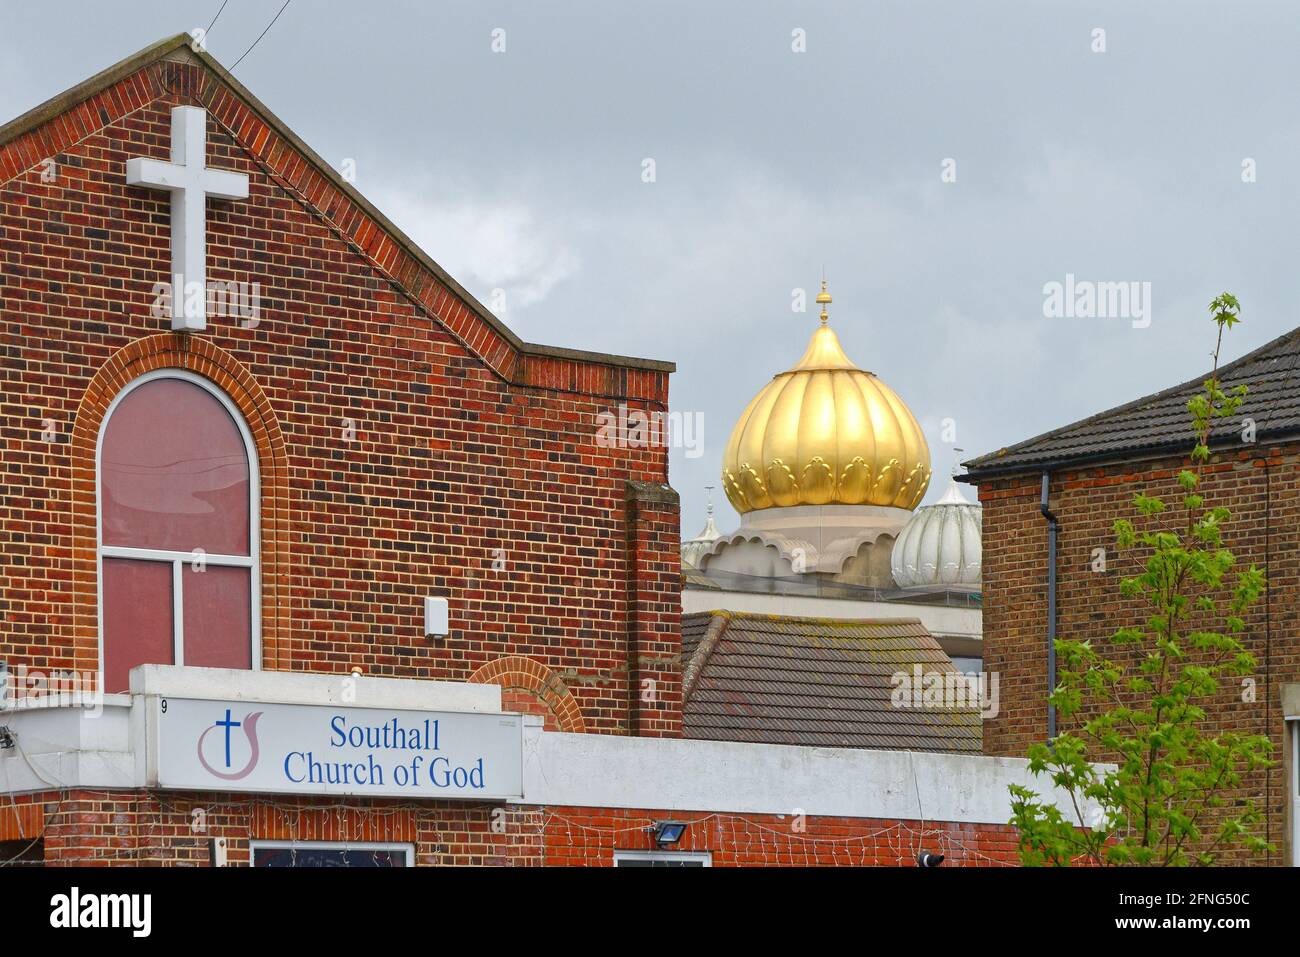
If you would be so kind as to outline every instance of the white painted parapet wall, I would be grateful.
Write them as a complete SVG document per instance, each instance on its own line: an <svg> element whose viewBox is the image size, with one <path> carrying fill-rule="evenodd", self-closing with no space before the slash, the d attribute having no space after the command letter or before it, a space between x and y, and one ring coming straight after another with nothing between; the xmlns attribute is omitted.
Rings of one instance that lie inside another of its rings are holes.
<svg viewBox="0 0 1300 957"><path fill-rule="evenodd" d="M982 609L977 606L971 607L927 604L923 602L899 602L871 601L807 595L735 591L720 589L684 588L682 592L682 613L687 614L725 609L736 612L842 619L885 618L918 618L930 633L937 636L982 639Z"/></svg>
<svg viewBox="0 0 1300 957"><path fill-rule="evenodd" d="M1050 789L1050 781L1035 785L1026 760L970 755L793 746L545 732L525 728L525 800L527 804L774 814L804 813L808 815L1004 824L1012 817L1007 785L1013 783ZM1064 793L1057 802L1063 811L1071 807Z"/></svg>
<svg viewBox="0 0 1300 957"><path fill-rule="evenodd" d="M1007 784L1032 784L1026 760L967 755L804 747L543 731L540 718L524 717L522 804L683 811L816 815L1005 825L1011 816ZM147 787L145 710L155 696L341 707L345 676L146 666L132 672L132 695L108 695L98 713L75 706L0 711L0 724L16 733L17 746L0 752L0 794L72 788L139 789ZM400 711L502 712L499 686L362 677L353 679L347 706ZM1057 804L1067 811L1069 800L1060 794Z"/></svg>
<svg viewBox="0 0 1300 957"><path fill-rule="evenodd" d="M328 675L296 672L236 670L162 665L142 665L130 672L131 695L284 704L329 705L396 710L415 710L501 713L501 686L460 682L383 678L349 674Z"/></svg>

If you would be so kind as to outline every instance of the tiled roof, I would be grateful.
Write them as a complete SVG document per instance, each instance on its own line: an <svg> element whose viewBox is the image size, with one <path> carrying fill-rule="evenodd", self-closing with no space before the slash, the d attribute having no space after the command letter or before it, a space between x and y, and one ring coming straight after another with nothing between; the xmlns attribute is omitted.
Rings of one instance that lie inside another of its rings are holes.
<svg viewBox="0 0 1300 957"><path fill-rule="evenodd" d="M1003 449L963 463L973 480L1067 465L1127 459L1140 454L1190 451L1195 442L1186 402L1202 389L1209 370L1194 379ZM1300 328L1219 369L1220 379L1226 389L1242 384L1248 386L1247 398L1234 417L1223 420L1211 436L1211 445L1239 442L1243 419L1254 419L1257 439L1276 438L1300 433L1300 393L1292 376L1300 356Z"/></svg>
<svg viewBox="0 0 1300 957"><path fill-rule="evenodd" d="M956 672L937 642L917 619L839 620L714 611L683 615L684 697L684 734L689 738L777 744L948 752L980 752L982 720L974 708L948 710L893 706L891 676L919 664L925 672Z"/></svg>

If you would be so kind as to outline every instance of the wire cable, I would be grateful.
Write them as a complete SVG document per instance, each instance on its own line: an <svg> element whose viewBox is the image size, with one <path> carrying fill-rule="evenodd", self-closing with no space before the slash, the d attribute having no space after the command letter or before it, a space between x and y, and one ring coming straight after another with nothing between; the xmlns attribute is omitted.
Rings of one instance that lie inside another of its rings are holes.
<svg viewBox="0 0 1300 957"><path fill-rule="evenodd" d="M224 10L229 0L223 0L219 9L211 22L204 32L205 41L207 35L211 30Z"/></svg>
<svg viewBox="0 0 1300 957"><path fill-rule="evenodd" d="M285 0L285 2L275 16L254 42L235 62L230 68L231 73L245 57L247 57L266 35L278 20L282 14L293 0Z"/></svg>

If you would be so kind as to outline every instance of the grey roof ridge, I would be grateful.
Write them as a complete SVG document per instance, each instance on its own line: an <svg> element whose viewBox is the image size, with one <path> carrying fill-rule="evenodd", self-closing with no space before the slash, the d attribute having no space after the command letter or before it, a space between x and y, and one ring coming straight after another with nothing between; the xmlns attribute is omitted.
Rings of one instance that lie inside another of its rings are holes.
<svg viewBox="0 0 1300 957"><path fill-rule="evenodd" d="M895 617L845 618L811 615L790 615L756 611L736 611L725 609L710 609L687 613L683 616L724 615L731 619L749 619L761 621L772 621L811 622L830 625L892 625L915 624L924 626L919 616L911 615L903 615Z"/></svg>
<svg viewBox="0 0 1300 957"><path fill-rule="evenodd" d="M721 636L731 622L731 613L724 611L710 612L711 618L704 635L687 665L682 677L682 701L684 706L688 703L698 681Z"/></svg>
<svg viewBox="0 0 1300 957"><path fill-rule="evenodd" d="M956 477L958 481L970 482L982 472L986 474L997 471L996 464L1001 458L1024 450L1028 447L1071 430L1167 397L1193 386L1201 385L1209 375L1208 371L1178 384L1102 411L1040 434L994 452L984 454L960 463L968 474ZM1300 326L1281 335L1219 369L1218 374L1222 377L1239 367L1257 359L1271 350L1300 335ZM1005 468L1006 473L1040 470L1036 463L1018 463ZM1163 448L1171 443L1153 443L1148 446L1132 446L1133 450L1139 450ZM1063 456L1062 461L1071 461L1073 457ZM1115 455L1120 450L1111 450L1107 455ZM1085 459L1086 455L1073 458Z"/></svg>

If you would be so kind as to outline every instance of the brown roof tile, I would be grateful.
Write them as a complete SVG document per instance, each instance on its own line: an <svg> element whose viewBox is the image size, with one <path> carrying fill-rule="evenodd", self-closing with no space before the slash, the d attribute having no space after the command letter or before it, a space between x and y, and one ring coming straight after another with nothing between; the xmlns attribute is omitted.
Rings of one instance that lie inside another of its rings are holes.
<svg viewBox="0 0 1300 957"><path fill-rule="evenodd" d="M956 672L946 655L918 619L838 620L713 611L683 615L684 695L684 734L689 738L795 745L977 753L981 748L981 720L974 708L939 710L893 706L891 675L920 665L925 672Z"/></svg>

